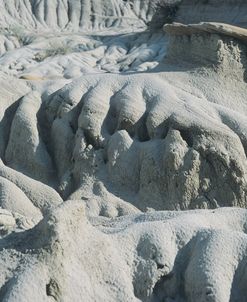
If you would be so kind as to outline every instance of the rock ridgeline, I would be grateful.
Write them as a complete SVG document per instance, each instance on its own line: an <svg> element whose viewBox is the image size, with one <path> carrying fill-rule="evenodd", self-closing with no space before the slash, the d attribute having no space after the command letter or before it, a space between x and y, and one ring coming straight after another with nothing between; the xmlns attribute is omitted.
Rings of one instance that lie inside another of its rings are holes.
<svg viewBox="0 0 247 302"><path fill-rule="evenodd" d="M51 29L64 30L71 30L75 31L79 30L98 29L113 27L143 26L148 25L155 28L160 27L165 23L170 23L173 21L185 23L197 23L201 21L214 21L223 22L245 27L247 24L246 20L247 14L247 5L246 1L240 0L222 0L218 1L214 0L201 1L195 0L101 0L94 1L90 0L40 0L2 0L0 4L0 27L20 26L30 30L39 29L47 30Z"/></svg>

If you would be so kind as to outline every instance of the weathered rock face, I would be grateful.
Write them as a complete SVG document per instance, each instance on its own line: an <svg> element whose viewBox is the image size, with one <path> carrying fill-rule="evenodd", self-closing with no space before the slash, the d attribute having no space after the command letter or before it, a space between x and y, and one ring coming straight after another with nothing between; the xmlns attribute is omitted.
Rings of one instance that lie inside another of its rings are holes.
<svg viewBox="0 0 247 302"><path fill-rule="evenodd" d="M247 167L245 161L246 136L244 135L246 127L243 116L231 112L226 108L221 108L209 102L177 89L155 75L123 76L114 77L110 76L102 76L85 78L64 88L53 96L47 105L47 112L51 123L51 139L53 147L54 156L61 180L67 177L68 181L76 183L78 188L91 178L92 182L101 181L110 192L115 192L125 200L144 210L149 207L159 210L168 209L209 208L220 206L246 206L246 185ZM82 198L86 191L80 190L70 196L74 199ZM237 120L241 125L239 129L233 126L232 120ZM70 183L69 188L76 188ZM104 98L101 93L104 89Z"/></svg>
<svg viewBox="0 0 247 302"><path fill-rule="evenodd" d="M146 23L150 21L155 13L156 1L146 0L127 0L100 0L96 1L86 0L52 0L48 1L44 0L41 1L37 0L13 0L9 1L3 0L0 5L1 12L0 23L2 26L15 25L22 25L28 28L35 29L69 29L67 30L90 29L94 28L97 29L107 27L137 25L143 26Z"/></svg>
<svg viewBox="0 0 247 302"><path fill-rule="evenodd" d="M9 302L133 301L154 302L246 302L246 275L247 141L246 69L247 65L246 30L218 23L205 23L185 25L176 23L165 26L166 34L152 30L162 21L166 23L181 19L193 21L197 18L228 21L237 24L246 14L245 1L206 1L90 0L2 0L0 4L0 23L3 27L0 37L0 294L0 301ZM147 24L151 30L140 32ZM100 31L108 27L112 30Z"/></svg>
<svg viewBox="0 0 247 302"><path fill-rule="evenodd" d="M1 241L0 260L1 265L0 296L1 301L20 302L43 301L82 301L82 297L87 301L132 301L159 302L167 300L176 301L202 302L210 300L222 302L229 301L236 301L245 302L246 293L246 251L247 247L246 232L246 210L236 209L219 209L214 211L166 212L132 215L123 219L87 221L82 203L77 201L67 201L53 211L33 229L27 232L10 235L7 240Z"/></svg>
<svg viewBox="0 0 247 302"><path fill-rule="evenodd" d="M148 24L155 28L160 27L166 22L170 22L175 21L185 23L197 23L201 21L211 21L223 22L239 26L246 27L247 5L245 0L209 0L205 1L197 0L102 0L95 1L87 0L52 0L48 1L44 0L39 1L37 0L3 0L0 4L1 13L0 20L1 27L18 26L23 26L28 29L35 29L42 30L57 29L77 31L79 29L101 29L106 27L141 26Z"/></svg>
<svg viewBox="0 0 247 302"><path fill-rule="evenodd" d="M11 117L11 122L3 126L3 138L2 157L5 164L31 178L42 182L56 189L64 199L79 199L84 201L90 214L113 217L150 208L157 210L167 210L201 208L213 208L221 206L246 206L247 173L246 158L246 124L244 115L246 111L245 96L246 89L245 76L246 67L245 44L245 30L204 23L199 25L168 25L164 28L170 36L166 63L182 67L189 63L189 68L198 69L198 81L190 72L183 75L194 80L181 87L177 87L177 74L170 73L133 75L88 75L72 82L54 93L43 93L33 92L28 94L19 101ZM211 83L217 93L210 93L211 78L216 78L219 83ZM240 107L235 104L236 100L240 103ZM230 41L230 36L237 40ZM197 92L192 93L196 86Z"/></svg>
<svg viewBox="0 0 247 302"><path fill-rule="evenodd" d="M183 0L179 6L179 9L176 16L176 22L186 23L187 24L191 23L208 22L220 22L227 23L235 25L242 27L247 27L247 4L245 0Z"/></svg>
<svg viewBox="0 0 247 302"><path fill-rule="evenodd" d="M186 25L178 23L166 24L164 26L164 31L169 34L174 35L184 35L201 34L201 35L205 33L214 34L218 34L227 37L235 38L244 43L247 44L247 29L227 24L216 22L218 23L212 22L202 22L198 24L188 24Z"/></svg>
<svg viewBox="0 0 247 302"><path fill-rule="evenodd" d="M178 61L182 59L185 61L203 66L214 66L220 72L226 76L235 77L245 81L247 80L246 76L247 64L247 30L242 28L221 23L204 22L197 24L190 24L186 25L178 23L168 24L164 25L164 30L169 36L169 45L167 53L167 59Z"/></svg>

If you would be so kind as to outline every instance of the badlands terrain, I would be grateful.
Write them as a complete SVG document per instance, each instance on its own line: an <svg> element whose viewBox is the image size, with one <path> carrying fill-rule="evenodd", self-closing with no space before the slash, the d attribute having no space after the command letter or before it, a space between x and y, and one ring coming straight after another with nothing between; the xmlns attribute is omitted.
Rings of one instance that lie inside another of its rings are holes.
<svg viewBox="0 0 247 302"><path fill-rule="evenodd" d="M247 2L242 0L0 0L0 302L73 302L115 302L247 302L247 35Z"/></svg>

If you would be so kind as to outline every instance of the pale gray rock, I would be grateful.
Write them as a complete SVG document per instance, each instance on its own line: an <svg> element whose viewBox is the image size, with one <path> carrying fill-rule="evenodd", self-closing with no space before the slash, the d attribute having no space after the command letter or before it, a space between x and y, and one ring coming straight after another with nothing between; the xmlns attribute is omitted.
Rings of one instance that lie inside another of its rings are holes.
<svg viewBox="0 0 247 302"><path fill-rule="evenodd" d="M68 168L63 171L62 175L66 175L79 187L88 182L93 183L98 180L102 181L109 191L143 210L150 207L157 210L168 209L211 208L222 206L246 206L246 178L245 151L246 145L244 116L214 103L220 102L216 96L212 102L203 97L196 97L185 91L178 89L160 77L154 75L111 76L101 76L81 79L64 87L51 98L47 105L47 113L52 121L52 139L54 146L59 146L57 138L62 142L68 142L57 149L53 147L55 159L59 156L57 163L58 167L59 162L66 163ZM231 121L235 120L239 127L234 126ZM62 146L66 146L67 150L63 152ZM58 123L64 128L57 128ZM78 123L74 120L78 116Z"/></svg>
<svg viewBox="0 0 247 302"><path fill-rule="evenodd" d="M26 232L13 235L1 243L0 259L2 266L2 275L6 279L0 279L5 288L0 294L1 301L51 301L81 301L81 296L88 301L196 301L202 302L210 300L222 302L229 301L245 301L246 289L244 285L246 281L245 265L247 244L246 239L246 209L220 209L212 211L164 212L132 215L112 220L95 220L90 223L86 217L83 204L78 201L68 201L52 212L33 229ZM11 258L11 261L2 262Z"/></svg>
<svg viewBox="0 0 247 302"><path fill-rule="evenodd" d="M0 4L0 256L0 301L11 302L71 301L216 302L246 302L246 252L247 163L246 42L246 30L232 25L246 24L246 2L241 0L176 1L126 0L2 0ZM175 23L164 26L166 33L156 28L173 21L181 22L188 25Z"/></svg>
<svg viewBox="0 0 247 302"><path fill-rule="evenodd" d="M20 189L21 189L30 200L34 206L41 210L42 213L46 213L50 209L56 206L62 202L62 199L56 191L51 187L33 179L17 171L6 166L0 161L0 176L10 181L16 185Z"/></svg>
<svg viewBox="0 0 247 302"><path fill-rule="evenodd" d="M11 212L5 209L0 208L0 236L1 238L6 235L14 231L16 227L16 222L14 217L11 213Z"/></svg>
<svg viewBox="0 0 247 302"><path fill-rule="evenodd" d="M45 0L40 1L36 0L29 0L25 1L15 0L3 1L0 7L2 12L0 20L0 24L3 26L12 25L21 25L28 28L39 29L63 29L67 30L90 29L95 28L100 29L105 27L120 26L131 26L136 25L143 26L147 20L150 20L155 12L152 1L142 1L136 0L132 1L116 0L93 1L89 0L68 0L52 0L48 2Z"/></svg>
<svg viewBox="0 0 247 302"><path fill-rule="evenodd" d="M167 59L173 61L180 60L181 58L188 63L193 63L202 66L214 66L218 73L222 73L224 76L235 77L242 81L246 82L247 56L247 29L221 23L203 22L202 23L185 25L179 23L167 24L164 26L164 30L169 36L169 46L167 49Z"/></svg>
<svg viewBox="0 0 247 302"><path fill-rule="evenodd" d="M133 27L147 25L151 23L152 27L161 26L167 22L175 21L185 23L197 23L201 21L209 21L222 22L236 25L246 27L246 9L247 5L245 0L209 0L205 1L197 0L102 0L95 1L87 0L51 0L48 2L45 0L37 1L39 0L2 0L0 8L2 13L0 17L0 25L4 28L12 27L17 32L16 28L22 27L31 30L67 30L71 31L99 29L115 27Z"/></svg>
<svg viewBox="0 0 247 302"><path fill-rule="evenodd" d="M204 0L185 0L181 2L176 17L176 21L179 22L189 24L189 23L210 22L219 22L231 24L246 28L247 26L246 18L247 14L247 4L245 0Z"/></svg>
<svg viewBox="0 0 247 302"><path fill-rule="evenodd" d="M23 216L26 216L30 218L34 217L41 217L41 213L39 209L37 209L27 197L21 189L20 189L14 184L8 180L2 177L0 177L0 189L1 195L0 199L1 201L1 205L0 203L1 208L5 209L13 213L17 213Z"/></svg>
<svg viewBox="0 0 247 302"><path fill-rule="evenodd" d="M12 121L8 143L5 153L5 160L7 164L14 169L21 171L35 179L42 181L42 182L52 184L55 178L55 171L50 157L46 149L46 147L39 133L37 117L41 104L41 98L38 92L32 92L27 95L21 100L18 108Z"/></svg>

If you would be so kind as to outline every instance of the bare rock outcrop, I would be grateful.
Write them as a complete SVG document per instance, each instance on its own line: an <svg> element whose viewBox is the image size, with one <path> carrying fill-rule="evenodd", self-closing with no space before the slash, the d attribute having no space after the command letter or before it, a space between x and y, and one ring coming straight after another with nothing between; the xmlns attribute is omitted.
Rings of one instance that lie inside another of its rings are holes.
<svg viewBox="0 0 247 302"><path fill-rule="evenodd" d="M209 300L222 302L229 301L245 301L246 294L246 274L245 270L247 242L246 237L246 209L219 209L214 211L164 212L134 215L120 219L89 222L86 217L83 203L76 201L67 201L52 212L33 229L25 232L13 235L1 242L0 258L2 270L0 284L1 288L0 297L2 301L16 301L17 297L19 302L44 301L81 301L82 296L86 301L162 301L166 300L203 302Z"/></svg>
<svg viewBox="0 0 247 302"><path fill-rule="evenodd" d="M11 126L8 143L5 153L5 160L8 165L16 170L19 170L35 179L39 180L45 183L52 185L52 182L56 179L55 170L52 164L52 162L45 145L39 133L37 117L41 104L41 98L38 93L32 92L24 97L20 102L19 106L15 113Z"/></svg>
<svg viewBox="0 0 247 302"><path fill-rule="evenodd" d="M246 169L245 162L246 139L245 134L246 124L244 118L241 114L210 102L203 97L196 97L171 85L160 77L154 75L111 76L103 76L83 78L66 86L52 96L46 105L47 116L51 123L51 136L56 164L60 172L60 182L68 184L62 190L75 190L86 183L88 188L92 188L96 180L102 182L109 191L143 210L149 207L159 210L166 209L210 208L221 206L246 206ZM85 189L80 198L85 198Z"/></svg>
<svg viewBox="0 0 247 302"><path fill-rule="evenodd" d="M246 302L247 209L247 75L247 31L232 24L246 26L246 0L203 0L1 0L0 5L0 256L0 301L7 302L131 301L136 302ZM165 32L156 30L161 19L162 23L181 22L164 25ZM194 23L210 19L215 22Z"/></svg>
<svg viewBox="0 0 247 302"><path fill-rule="evenodd" d="M183 35L202 34L204 33L217 34L229 37L235 38L245 43L247 43L247 29L236 26L231 25L222 23L210 22L202 22L198 24L186 24L188 25L178 23L166 24L164 26L164 31L169 34L176 35Z"/></svg>
<svg viewBox="0 0 247 302"><path fill-rule="evenodd" d="M102 0L95 1L87 0L52 0L48 2L45 0L27 0L23 1L17 0L3 0L0 4L1 13L0 20L0 26L3 28L15 28L19 27L31 30L66 30L73 31L91 29L98 29L114 27L138 26L151 25L151 27L158 27L165 23L169 23L175 21L185 23L197 23L201 21L209 21L222 22L244 27L247 27L246 18L246 2L243 0L209 0L205 1L197 0Z"/></svg>
<svg viewBox="0 0 247 302"><path fill-rule="evenodd" d="M247 27L246 16L247 18L247 4L245 0L204 0L184 0L180 2L176 17L176 22L180 22L186 24L204 22L219 22L226 23L242 27Z"/></svg>
<svg viewBox="0 0 247 302"><path fill-rule="evenodd" d="M180 61L183 65L183 61L198 66L210 66L226 77L234 78L247 82L246 72L247 68L247 31L246 29L222 23L203 22L198 24L189 24L187 25L178 23L168 24L164 25L164 30L169 36L169 44L167 52L167 59L173 61Z"/></svg>
<svg viewBox="0 0 247 302"><path fill-rule="evenodd" d="M49 1L43 0L28 0L24 1L16 0L5 1L5 0L1 2L0 7L2 13L0 17L0 23L2 27L15 26L20 26L30 29L39 29L46 30L53 29L72 30L76 31L79 29L98 29L106 27L133 26L142 26L146 23L151 20L155 12L155 3L159 1L144 0L146 1L132 0L128 1L122 0L101 0L97 1L85 0L53 0Z"/></svg>

